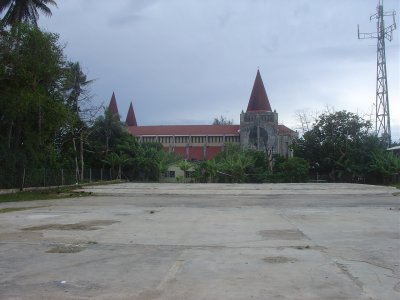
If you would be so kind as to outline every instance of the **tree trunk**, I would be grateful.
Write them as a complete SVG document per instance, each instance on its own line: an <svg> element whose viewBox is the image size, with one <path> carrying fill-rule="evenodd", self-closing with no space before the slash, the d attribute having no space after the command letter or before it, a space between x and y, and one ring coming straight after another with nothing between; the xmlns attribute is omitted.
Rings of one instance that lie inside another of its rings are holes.
<svg viewBox="0 0 400 300"><path fill-rule="evenodd" d="M106 156L108 154L109 148L109 137L110 136L106 135Z"/></svg>
<svg viewBox="0 0 400 300"><path fill-rule="evenodd" d="M80 152L81 168L81 181L85 180L84 179L84 154L83 137L83 129L81 129L80 136Z"/></svg>
<svg viewBox="0 0 400 300"><path fill-rule="evenodd" d="M38 114L38 131L39 145L43 144L42 143L42 139L41 135L42 129L42 111L40 106L39 105Z"/></svg>
<svg viewBox="0 0 400 300"><path fill-rule="evenodd" d="M80 178L79 172L79 168L77 156L77 150L75 140L75 138L72 139L73 145L73 146L75 157L75 169L77 174L77 178Z"/></svg>
<svg viewBox="0 0 400 300"><path fill-rule="evenodd" d="M11 146L12 134L12 130L13 126L11 122L9 129L8 136L8 147L10 150Z"/></svg>
<svg viewBox="0 0 400 300"><path fill-rule="evenodd" d="M19 149L21 145L20 140L21 140L22 128L22 122L20 118L17 118L15 130L15 136L13 146L13 150L15 151Z"/></svg>

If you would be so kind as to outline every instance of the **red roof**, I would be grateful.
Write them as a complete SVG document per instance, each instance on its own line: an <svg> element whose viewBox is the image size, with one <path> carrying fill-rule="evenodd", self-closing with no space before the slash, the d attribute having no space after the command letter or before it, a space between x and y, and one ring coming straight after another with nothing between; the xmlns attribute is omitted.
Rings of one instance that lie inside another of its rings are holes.
<svg viewBox="0 0 400 300"><path fill-rule="evenodd" d="M116 115L119 116L119 115L116 99L114 92L113 92L110 102L109 107L109 111L110 109L111 113Z"/></svg>
<svg viewBox="0 0 400 300"><path fill-rule="evenodd" d="M278 135L289 135L297 133L284 125L280 124L279 124L278 127Z"/></svg>
<svg viewBox="0 0 400 300"><path fill-rule="evenodd" d="M247 110L247 112L252 111L272 111L268 98L262 79L259 71L258 69L257 73L248 105Z"/></svg>
<svg viewBox="0 0 400 300"><path fill-rule="evenodd" d="M135 115L133 108L132 102L131 101L127 116L126 120L126 124L129 126L137 126L137 123Z"/></svg>
<svg viewBox="0 0 400 300"><path fill-rule="evenodd" d="M129 133L136 136L168 136L177 135L175 136L183 135L187 136L194 135L239 135L239 131L240 127L239 125L161 125L159 126L129 126L128 129ZM278 135L284 135L293 134L296 132L289 128L284 125L280 124L278 126Z"/></svg>
<svg viewBox="0 0 400 300"><path fill-rule="evenodd" d="M240 126L238 125L162 125L160 126L129 126L128 130L132 135L139 136L145 135L146 136L180 135L238 135Z"/></svg>

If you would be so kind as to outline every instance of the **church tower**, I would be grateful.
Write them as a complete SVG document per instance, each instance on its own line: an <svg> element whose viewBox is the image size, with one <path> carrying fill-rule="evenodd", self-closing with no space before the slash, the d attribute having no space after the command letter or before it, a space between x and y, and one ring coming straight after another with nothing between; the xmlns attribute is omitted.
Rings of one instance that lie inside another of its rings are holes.
<svg viewBox="0 0 400 300"><path fill-rule="evenodd" d="M129 126L137 126L137 123L133 107L132 103L131 101L128 112L126 119L126 125Z"/></svg>
<svg viewBox="0 0 400 300"><path fill-rule="evenodd" d="M273 113L259 70L258 69L246 112L242 112L240 118L240 142L242 149L252 149L264 151L270 154L272 154L278 150L278 115L275 110Z"/></svg>
<svg viewBox="0 0 400 300"><path fill-rule="evenodd" d="M112 114L118 116L118 120L119 118L119 113L116 99L115 94L113 91L112 95L109 105L108 109L109 109Z"/></svg>

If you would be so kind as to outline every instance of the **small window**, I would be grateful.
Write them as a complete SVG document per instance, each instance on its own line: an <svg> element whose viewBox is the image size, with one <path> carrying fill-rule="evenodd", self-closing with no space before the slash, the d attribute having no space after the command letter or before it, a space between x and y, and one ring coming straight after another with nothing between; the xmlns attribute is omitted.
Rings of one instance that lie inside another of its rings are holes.
<svg viewBox="0 0 400 300"><path fill-rule="evenodd" d="M164 177L169 178L175 178L175 171L168 171L164 173Z"/></svg>

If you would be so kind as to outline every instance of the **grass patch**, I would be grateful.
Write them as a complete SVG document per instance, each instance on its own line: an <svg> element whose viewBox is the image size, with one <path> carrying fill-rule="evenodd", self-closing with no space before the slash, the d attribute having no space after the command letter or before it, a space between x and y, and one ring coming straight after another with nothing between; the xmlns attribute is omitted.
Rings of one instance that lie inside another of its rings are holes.
<svg viewBox="0 0 400 300"><path fill-rule="evenodd" d="M41 190L26 191L9 194L0 194L0 203L10 202L32 201L37 200L47 200L60 199L81 197L88 196L93 193L87 192L78 192L74 190L81 188L80 186L74 186L72 187L63 187L51 189Z"/></svg>
<svg viewBox="0 0 400 300"><path fill-rule="evenodd" d="M392 186L398 189L400 189L400 183L396 184L393 184Z"/></svg>
<svg viewBox="0 0 400 300"><path fill-rule="evenodd" d="M14 207L4 208L0 209L0 213L5 213L19 211L27 210L32 209L46 207L44 206L35 206L33 207Z"/></svg>

